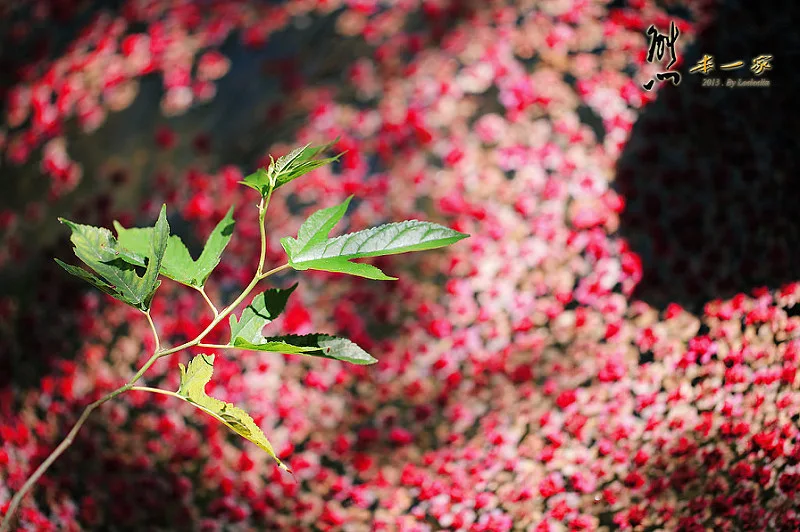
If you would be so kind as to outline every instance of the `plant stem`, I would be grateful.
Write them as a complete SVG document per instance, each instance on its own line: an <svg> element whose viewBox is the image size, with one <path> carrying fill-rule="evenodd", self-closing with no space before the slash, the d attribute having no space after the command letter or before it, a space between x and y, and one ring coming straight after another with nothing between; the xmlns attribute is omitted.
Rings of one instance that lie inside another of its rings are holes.
<svg viewBox="0 0 800 532"><path fill-rule="evenodd" d="M144 312L145 315L149 324L154 337L155 343L155 352L158 352L160 349L160 340L154 323L151 317L149 309Z"/></svg>
<svg viewBox="0 0 800 532"><path fill-rule="evenodd" d="M199 343L196 347L211 349L241 349L232 345L210 344Z"/></svg>
<svg viewBox="0 0 800 532"><path fill-rule="evenodd" d="M210 299L204 289L204 287L194 287L203 297L206 302L212 311L215 317L219 316L219 312L216 307Z"/></svg>
<svg viewBox="0 0 800 532"><path fill-rule="evenodd" d="M163 350L157 354L159 358L166 356L190 347L198 345L205 336L219 323L225 318L244 300L260 281L271 275L289 267L288 263L259 275L256 275L240 295L231 304L224 308L200 334L194 339L178 346Z"/></svg>
<svg viewBox="0 0 800 532"><path fill-rule="evenodd" d="M97 407L123 393L135 388L141 391L146 391L178 396L170 391L146 387L134 387L134 385L155 362L161 358L190 347L198 345L206 335L241 303L260 281L291 266L287 263L262 274L266 251L266 235L264 225L264 220L267 206L271 195L271 191L259 205L259 220L261 228L261 255L256 273L250 283L238 297L232 303L216 314L210 325L194 339L178 346L162 350L156 328L149 312L144 312L154 336L155 340L155 351L147 361L127 383L90 404L86 407L67 435L26 481L12 498L7 511L0 525L0 532L8 532L12 523L12 519L25 495L29 492L39 479L55 461L71 444L88 417Z"/></svg>
<svg viewBox="0 0 800 532"><path fill-rule="evenodd" d="M268 193L261 201L259 204L259 225L261 244L261 249L259 262L256 277L261 276L266 256L266 246L267 238L266 240L265 217L274 187L270 186Z"/></svg>
<svg viewBox="0 0 800 532"><path fill-rule="evenodd" d="M180 395L173 391L155 388L143 386L134 386L129 389L132 391L141 391L171 396L183 399Z"/></svg>
<svg viewBox="0 0 800 532"><path fill-rule="evenodd" d="M291 267L289 263L287 263L266 272L266 273L261 274L258 278L260 280L262 280L274 274Z"/></svg>

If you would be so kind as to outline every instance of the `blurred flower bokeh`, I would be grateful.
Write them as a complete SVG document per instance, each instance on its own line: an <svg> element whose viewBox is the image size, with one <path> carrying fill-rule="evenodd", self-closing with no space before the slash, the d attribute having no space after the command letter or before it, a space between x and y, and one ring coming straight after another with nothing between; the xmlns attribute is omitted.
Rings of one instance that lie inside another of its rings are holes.
<svg viewBox="0 0 800 532"><path fill-rule="evenodd" d="M800 351L797 191L791 192L797 125L778 72L770 89L711 90L687 69L708 50L747 61L758 53L773 53L777 73L781 50L758 48L782 35L784 49L799 48L781 13L743 13L717 1L477 0L291 0L286 2L159 0L36 0L0 4L3 114L0 135L4 197L0 199L0 501L3 506L67 432L84 406L128 380L154 348L142 314L80 285L58 270L51 257L71 257L68 239L56 216L107 226L151 224L166 201L172 227L194 250L234 203L237 230L209 285L209 296L223 302L249 282L259 253L255 192L237 184L245 173L305 142L325 143L337 137L342 159L278 190L268 213L268 264L282 263L281 237L294 234L307 214L355 195L348 230L414 217L446 225L473 236L445 250L383 258L375 263L400 281L379 282L320 272L276 276L279 286L301 283L273 330L301 334L316 330L345 335L380 359L375 366L242 351L219 352L209 394L247 407L298 479L281 472L263 452L171 398L131 392L97 410L71 447L40 481L20 511L20 530L278 530L297 531L800 530L800 396L796 371ZM152 307L162 341L174 345L198 335L212 319L199 296L165 279ZM649 25L665 31L673 20L678 28L681 84L641 87L665 66L647 61ZM160 360L146 378L148 385L177 389L180 354ZM208 342L226 343L226 329L219 326Z"/></svg>

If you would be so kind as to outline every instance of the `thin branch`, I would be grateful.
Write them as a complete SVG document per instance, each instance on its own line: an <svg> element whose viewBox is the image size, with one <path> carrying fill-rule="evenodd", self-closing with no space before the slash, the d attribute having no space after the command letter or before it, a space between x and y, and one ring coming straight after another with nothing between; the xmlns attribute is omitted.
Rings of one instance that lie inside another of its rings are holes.
<svg viewBox="0 0 800 532"><path fill-rule="evenodd" d="M257 270L257 276L261 275L266 257L266 240L265 217L274 187L274 185L269 187L269 190L265 198L263 198L259 204L259 225L261 244L261 249L259 262Z"/></svg>
<svg viewBox="0 0 800 532"><path fill-rule="evenodd" d="M143 386L134 386L130 387L131 391L141 391L159 394L171 396L179 398L183 398L180 395L173 391L155 388Z"/></svg>
<svg viewBox="0 0 800 532"><path fill-rule="evenodd" d="M160 341L159 336L155 327L155 325L151 317L149 309L144 312L154 337L155 343L155 352L158 352L160 349Z"/></svg>
<svg viewBox="0 0 800 532"><path fill-rule="evenodd" d="M211 349L241 349L232 345L212 344L199 343L196 347Z"/></svg>
<svg viewBox="0 0 800 532"><path fill-rule="evenodd" d="M272 269L267 272L262 274L258 277L259 281L264 279L274 274L291 267L290 263L286 263L282 265Z"/></svg>
<svg viewBox="0 0 800 532"><path fill-rule="evenodd" d="M212 311L215 317L219 316L219 311L210 299L206 292L205 293L204 287L194 287L203 297L206 302Z"/></svg>
<svg viewBox="0 0 800 532"><path fill-rule="evenodd" d="M288 263L262 274L254 276L250 283L238 297L231 304L224 308L214 320L194 339L178 346L164 350L158 353L158 357L164 357L190 347L197 346L208 333L219 323L231 313L250 293L260 281L269 276L290 266Z"/></svg>

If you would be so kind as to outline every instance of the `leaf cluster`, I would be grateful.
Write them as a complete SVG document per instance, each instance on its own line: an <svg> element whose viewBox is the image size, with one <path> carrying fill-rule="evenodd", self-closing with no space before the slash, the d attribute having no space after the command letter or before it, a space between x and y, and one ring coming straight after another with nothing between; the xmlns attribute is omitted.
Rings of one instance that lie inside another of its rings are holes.
<svg viewBox="0 0 800 532"><path fill-rule="evenodd" d="M211 232L199 257L194 259L179 236L171 234L164 205L154 227L126 228L115 221L116 238L109 229L79 224L61 219L70 229L75 254L88 269L81 268L55 259L66 271L86 281L111 296L148 314L154 294L160 285L161 276L201 291L221 259L235 229L233 206ZM433 249L450 245L469 236L437 224L414 220L393 223L332 237L331 232L345 215L353 196L339 204L318 210L306 219L295 237L283 237L280 242L287 255L287 265L297 271L316 270L341 273L378 280L396 280L373 265L354 261L358 259ZM377 360L350 340L320 333L305 335L263 335L264 328L282 314L290 297L298 285L287 288L270 288L256 295L237 317L233 312L246 293L219 314L211 302L216 318L229 317L230 340L227 345L214 347L301 355L338 360L360 365L374 364ZM232 430L262 448L285 470L265 435L244 410L206 395L205 387L212 377L214 359L212 355L197 355L186 367L180 364L181 380L177 396L218 419ZM259 208L261 220L274 190L319 167L337 160L341 155L323 158L317 157L334 144L320 146L307 145L296 149L244 178L243 184L258 191L263 198ZM265 275L261 275L263 256L249 292ZM202 336L186 345L198 345Z"/></svg>
<svg viewBox="0 0 800 532"><path fill-rule="evenodd" d="M270 156L271 162L267 168L260 168L247 176L240 183L261 192L262 197L266 197L271 191L280 187L315 169L338 160L343 153L328 158L314 159L321 153L325 151L338 142L338 138L328 144L317 146L309 144L295 149L286 155L282 156L275 160Z"/></svg>

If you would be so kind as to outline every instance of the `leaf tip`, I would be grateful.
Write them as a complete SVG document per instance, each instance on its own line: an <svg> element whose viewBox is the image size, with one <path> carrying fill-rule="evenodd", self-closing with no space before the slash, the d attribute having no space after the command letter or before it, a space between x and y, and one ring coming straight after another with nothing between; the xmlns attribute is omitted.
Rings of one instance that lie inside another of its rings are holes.
<svg viewBox="0 0 800 532"><path fill-rule="evenodd" d="M76 228L76 224L73 222L67 219L62 217L58 217L59 222L62 224L67 225L70 229L74 230Z"/></svg>

